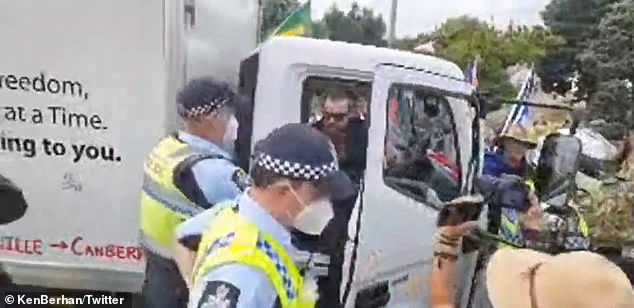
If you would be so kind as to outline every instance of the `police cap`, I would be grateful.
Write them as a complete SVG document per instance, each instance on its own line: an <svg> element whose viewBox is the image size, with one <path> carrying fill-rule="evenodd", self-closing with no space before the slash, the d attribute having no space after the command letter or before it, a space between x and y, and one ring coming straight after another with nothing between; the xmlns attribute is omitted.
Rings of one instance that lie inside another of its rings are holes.
<svg viewBox="0 0 634 308"><path fill-rule="evenodd" d="M234 107L236 97L235 93L227 83L219 82L209 77L205 77L191 80L187 84L177 95L177 110L179 115L184 118L191 118L210 114L223 107Z"/></svg>
<svg viewBox="0 0 634 308"><path fill-rule="evenodd" d="M336 153L329 139L319 131L305 124L294 123L285 125L272 131L268 136L257 144L254 151L253 163L269 171L289 179L325 183L332 200L342 200L351 197L356 193L353 183L347 175L339 169Z"/></svg>

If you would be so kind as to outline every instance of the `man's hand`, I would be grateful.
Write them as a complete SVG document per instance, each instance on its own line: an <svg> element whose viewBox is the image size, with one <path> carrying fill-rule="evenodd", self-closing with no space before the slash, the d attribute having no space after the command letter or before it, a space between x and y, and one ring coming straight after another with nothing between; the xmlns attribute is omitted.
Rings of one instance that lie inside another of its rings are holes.
<svg viewBox="0 0 634 308"><path fill-rule="evenodd" d="M464 196L461 196L445 203L444 204L438 215L437 227L453 226L457 226L465 222L473 220L477 220L482 208L483 198L481 195L468 195Z"/></svg>
<svg viewBox="0 0 634 308"><path fill-rule="evenodd" d="M175 261L181 275L190 290L192 286L192 277L196 273L192 273L196 257L196 252L191 250L179 243L177 243L175 249Z"/></svg>
<svg viewBox="0 0 634 308"><path fill-rule="evenodd" d="M529 207L526 213L522 214L521 219L521 224L524 229L529 229L539 231L543 230L544 226L543 211L539 203L537 196L532 192L528 195L529 203Z"/></svg>
<svg viewBox="0 0 634 308"><path fill-rule="evenodd" d="M444 226L439 228L438 232L442 235L449 238L457 239L461 238L472 230L478 225L478 221L469 221L455 226Z"/></svg>

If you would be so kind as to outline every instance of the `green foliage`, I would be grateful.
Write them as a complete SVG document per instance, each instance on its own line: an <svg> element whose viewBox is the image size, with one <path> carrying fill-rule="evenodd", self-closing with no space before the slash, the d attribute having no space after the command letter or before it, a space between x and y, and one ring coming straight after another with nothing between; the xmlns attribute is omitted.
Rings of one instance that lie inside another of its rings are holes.
<svg viewBox="0 0 634 308"><path fill-rule="evenodd" d="M556 35L562 38L561 44L548 49L546 55L538 62L537 72L542 80L542 85L545 90L565 94L571 87L571 82L575 74L580 74L577 83L578 90L576 94L580 97L585 97L592 92L592 87L597 81L592 71L585 69L579 60L578 56L583 53L587 46L588 41L597 36L600 22L608 10L609 5L618 0L552 0L546 7L542 15L545 25Z"/></svg>
<svg viewBox="0 0 634 308"><path fill-rule="evenodd" d="M631 107L634 102L634 92L632 88L634 76L634 0L622 0L612 6L599 25L596 36L590 41L585 51L577 57L586 72L592 72L593 80L597 82L589 87L593 96L592 104L590 104L591 110L600 114L608 121L616 121L624 124L629 127L634 127L634 115Z"/></svg>
<svg viewBox="0 0 634 308"><path fill-rule="evenodd" d="M330 8L321 20L312 22L312 37L378 46L385 46L388 44L384 38L386 32L386 25L381 15L375 15L372 9L367 8L363 8L356 3L353 3L350 10L346 12L340 10L335 4ZM265 0L263 4L263 8L261 28L261 39L265 38L289 16L301 3L297 0Z"/></svg>
<svg viewBox="0 0 634 308"><path fill-rule="evenodd" d="M551 46L537 68L545 89L563 93L570 88L570 77L578 73L577 96L589 100L589 110L595 117L618 122L634 128L634 115L631 107L634 94L630 83L634 80L634 0L554 0L547 6L543 16L546 24L552 31L563 39L560 44Z"/></svg>
<svg viewBox="0 0 634 308"><path fill-rule="evenodd" d="M433 39L435 40L436 55L454 62L465 68L475 57L479 56L478 73L480 84L480 90L494 97L514 97L518 91L509 82L505 69L519 63L530 63L537 60L545 55L547 49L555 45L560 44L559 40L543 27L536 27L530 28L525 26L517 27L511 25L504 31L498 30L486 22L467 16L449 19L433 32L426 34L420 34L415 38L406 38L396 42L395 48L407 50L412 50L418 45Z"/></svg>
<svg viewBox="0 0 634 308"><path fill-rule="evenodd" d="M386 25L381 15L375 15L372 9L366 8L361 8L355 1L347 13L342 11L334 4L326 13L320 23L326 30L325 37L331 40L342 41L353 43L358 43L367 45L386 46L387 42L384 38L386 31Z"/></svg>
<svg viewBox="0 0 634 308"><path fill-rule="evenodd" d="M593 197L588 194L578 194L574 201L579 205L581 210L590 230L590 235L595 246L620 248L625 244L629 244L634 243L634 201L634 185L631 181L608 185L604 184L599 187L600 190L599 197Z"/></svg>

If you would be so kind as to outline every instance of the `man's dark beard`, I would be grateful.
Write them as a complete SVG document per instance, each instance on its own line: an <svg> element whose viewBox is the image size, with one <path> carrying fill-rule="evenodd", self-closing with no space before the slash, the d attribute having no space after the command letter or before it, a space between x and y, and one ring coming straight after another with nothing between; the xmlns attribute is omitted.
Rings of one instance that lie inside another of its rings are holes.
<svg viewBox="0 0 634 308"><path fill-rule="evenodd" d="M346 150L346 136L345 131L335 126L324 126L321 131L328 136L334 145L337 155L340 160L345 158Z"/></svg>

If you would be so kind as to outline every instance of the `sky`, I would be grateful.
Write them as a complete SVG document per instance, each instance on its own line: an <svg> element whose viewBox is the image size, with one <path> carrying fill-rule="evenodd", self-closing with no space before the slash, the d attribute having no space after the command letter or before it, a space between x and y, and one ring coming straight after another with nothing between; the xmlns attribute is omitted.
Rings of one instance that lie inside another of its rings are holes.
<svg viewBox="0 0 634 308"><path fill-rule="evenodd" d="M414 36L419 33L430 31L443 22L447 18L460 16L465 14L488 21L492 18L497 27L505 27L511 19L516 24L523 24L530 25L541 24L540 12L550 0L398 0L396 32L397 36ZM340 9L348 9L353 0L311 0L313 19L320 19L328 8L335 2ZM356 0L360 5L373 8L376 12L382 14L387 24L392 0Z"/></svg>

